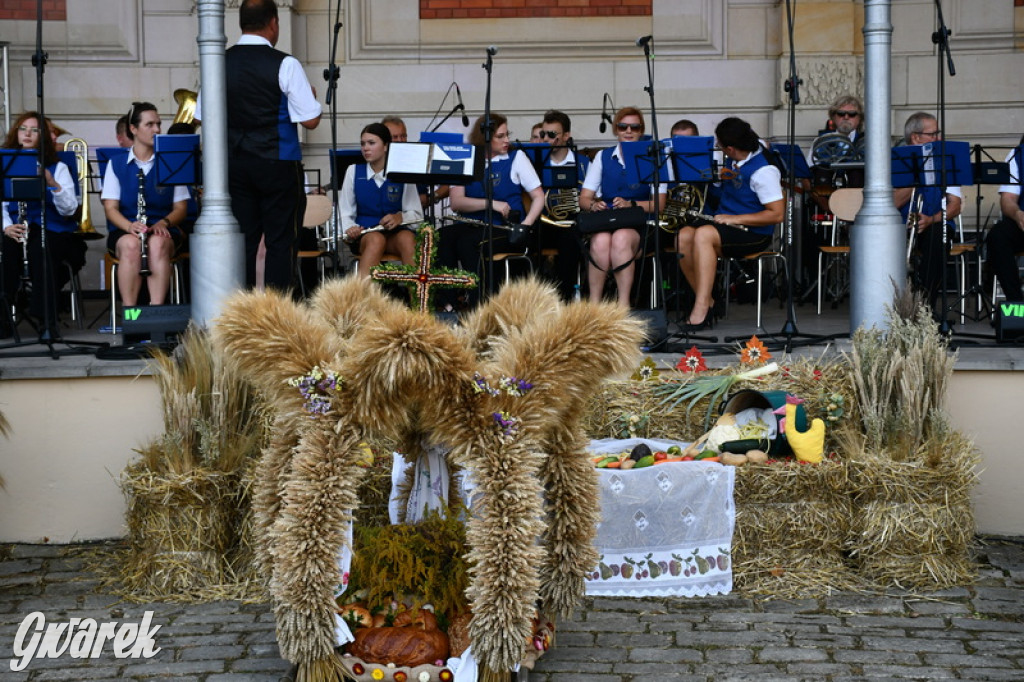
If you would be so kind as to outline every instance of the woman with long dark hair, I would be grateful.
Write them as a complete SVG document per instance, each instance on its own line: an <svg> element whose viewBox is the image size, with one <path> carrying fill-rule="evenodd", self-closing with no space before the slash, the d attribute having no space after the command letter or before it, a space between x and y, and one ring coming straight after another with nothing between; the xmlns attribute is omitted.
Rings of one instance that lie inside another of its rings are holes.
<svg viewBox="0 0 1024 682"><path fill-rule="evenodd" d="M71 278L69 267L76 272L85 264L85 242L75 233L78 226L73 217L80 203L70 169L59 159L53 144L47 143L44 147L43 165L46 187L44 201L6 201L3 208L3 232L7 239L3 240L4 289L9 293L16 290L19 276L24 274L24 250L20 243L27 237L29 275L32 286L29 314L41 320L47 309L44 293L49 292L51 323L56 323L57 294ZM7 149L40 149L44 133L51 140L49 125L44 125L37 112L30 111L19 115L2 145ZM40 227L45 222L47 268L44 264ZM48 283L43 277L47 271L50 275Z"/></svg>

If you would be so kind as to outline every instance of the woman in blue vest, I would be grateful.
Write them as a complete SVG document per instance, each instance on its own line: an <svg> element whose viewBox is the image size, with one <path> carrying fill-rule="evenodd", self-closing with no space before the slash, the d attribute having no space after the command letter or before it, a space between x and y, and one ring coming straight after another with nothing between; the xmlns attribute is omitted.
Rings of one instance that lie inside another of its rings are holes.
<svg viewBox="0 0 1024 682"><path fill-rule="evenodd" d="M493 131L488 152L491 161L490 178L492 190L492 217L495 227L517 223L531 227L541 214L544 204L544 194L539 177L527 156L519 149L510 155L510 135L506 117L498 113L491 113ZM457 223L444 228L442 265L454 267L456 257L464 269L480 274L481 253L487 254L486 228L481 224ZM451 186L450 191L450 207L467 219L483 222L486 217L486 202L483 182L478 181L465 186ZM506 230L493 229L494 252L522 252L522 247L516 248L506 245ZM469 136L469 142L479 147L484 146L483 119L483 115L476 120ZM530 196L530 206L526 211L523 197L524 192ZM476 301L475 292L470 292L470 301Z"/></svg>
<svg viewBox="0 0 1024 682"><path fill-rule="evenodd" d="M784 213L784 200L779 169L769 163L762 152L759 138L747 122L731 116L720 122L715 131L718 144L726 158L721 181L718 211L712 222L704 225L683 227L676 236L680 267L695 294L695 302L684 327L684 331L697 331L711 326L713 322L713 290L718 258L743 256L763 250L770 245L776 224L782 220Z"/></svg>
<svg viewBox="0 0 1024 682"><path fill-rule="evenodd" d="M640 206L650 215L654 210L654 201L649 183L630 184L627 178L621 143L640 141L646 129L642 113L634 107L626 107L617 111L613 119L617 144L598 153L589 168L580 194L580 208L585 211L599 211ZM614 277L617 289L617 300L620 305L629 307L635 269L635 261L640 254L642 230L646 231L645 224L632 227L623 227L610 232L600 232L590 235L588 274L589 298L593 303L602 300L605 282L609 273ZM665 206L665 190L659 187L658 206Z"/></svg>
<svg viewBox="0 0 1024 682"><path fill-rule="evenodd" d="M154 140L161 130L161 121L155 106L147 102L135 102L128 115L127 135L133 142L127 153L110 159L105 172L101 197L108 225L108 250L118 259L117 284L124 307L137 305L142 284L145 279L150 305L160 305L166 301L171 275L171 261L183 238L180 226L187 216L189 192L185 185L159 186L156 181ZM144 240L150 275L141 274Z"/></svg>
<svg viewBox="0 0 1024 682"><path fill-rule="evenodd" d="M44 202L34 201L20 202L24 212L21 220L18 201L5 202L2 219L4 235L9 238L3 240L3 288L10 296L16 289L19 276L24 276L24 250L21 243L28 234L28 267L32 290L29 312L35 318L42 319L47 310L45 292L50 292L50 323L56 323L57 294L70 279L69 264L76 273L84 265L86 248L84 241L75 233L78 226L73 216L80 203L71 173L66 164L58 160L54 145L46 144L44 161L46 190ZM37 112L26 112L17 118L3 143L5 149L39 149L42 132L41 120ZM47 267L44 266L40 225L45 221ZM49 276L48 287L43 275L48 272Z"/></svg>
<svg viewBox="0 0 1024 682"><path fill-rule="evenodd" d="M415 256L415 230L424 217L416 187L412 184L392 182L386 179L384 173L387 155L392 138L389 128L382 123L371 123L360 132L360 147L365 163L350 165L346 170L340 194L340 216L342 229L354 254L358 256L358 273L360 277L369 277L371 268L380 264L383 254L390 253L398 255L406 266L413 264Z"/></svg>

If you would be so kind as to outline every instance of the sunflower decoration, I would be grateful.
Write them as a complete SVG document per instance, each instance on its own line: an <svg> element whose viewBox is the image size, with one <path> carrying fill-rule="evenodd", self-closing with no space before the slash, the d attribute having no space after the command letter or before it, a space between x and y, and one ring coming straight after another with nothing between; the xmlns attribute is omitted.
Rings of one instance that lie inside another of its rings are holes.
<svg viewBox="0 0 1024 682"><path fill-rule="evenodd" d="M653 359L648 355L630 377L634 381L647 381L655 379L659 376L659 372Z"/></svg>
<svg viewBox="0 0 1024 682"><path fill-rule="evenodd" d="M759 365L763 364L772 357L763 343L759 340L757 336L753 335L747 342L741 352L741 363L751 365Z"/></svg>
<svg viewBox="0 0 1024 682"><path fill-rule="evenodd" d="M674 368L679 371L696 373L708 370L705 358L694 344L679 361Z"/></svg>

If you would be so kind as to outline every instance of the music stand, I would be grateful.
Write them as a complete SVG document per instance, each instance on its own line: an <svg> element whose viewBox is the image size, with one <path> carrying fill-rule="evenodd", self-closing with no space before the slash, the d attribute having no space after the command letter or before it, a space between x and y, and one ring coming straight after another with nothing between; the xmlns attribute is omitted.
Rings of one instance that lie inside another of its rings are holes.
<svg viewBox="0 0 1024 682"><path fill-rule="evenodd" d="M946 274L949 251L947 235L945 194L949 187L974 185L969 143L964 142L940 140L922 145L908 145L895 147L891 150L893 187L940 187L944 194L940 197L942 218L942 255L939 286L941 299L939 314L941 318L940 324L943 331L948 330L947 311L947 290Z"/></svg>
<svg viewBox="0 0 1024 682"><path fill-rule="evenodd" d="M96 157L100 183L102 187L102 181L105 175L107 164L112 160L128 154L130 148L114 147L101 147L94 149Z"/></svg>
<svg viewBox="0 0 1024 682"><path fill-rule="evenodd" d="M435 131L424 131L420 133L419 142L438 144L459 144L463 142L463 136L459 133L439 132ZM438 200L436 197L436 186L433 184L426 184L422 185L418 185L418 189L425 188L428 199L426 207L426 211L425 215L430 222L436 225L435 212L435 205ZM442 199L447 195L445 194Z"/></svg>
<svg viewBox="0 0 1024 682"><path fill-rule="evenodd" d="M165 186L185 185L192 186L202 183L202 172L200 142L200 134L186 134L180 135L162 134L156 135L154 144L156 181L158 185Z"/></svg>
<svg viewBox="0 0 1024 682"><path fill-rule="evenodd" d="M713 182L715 178L714 137L710 136L690 136L680 135L672 138L668 141L671 147L669 155L675 181L679 183L693 184Z"/></svg>

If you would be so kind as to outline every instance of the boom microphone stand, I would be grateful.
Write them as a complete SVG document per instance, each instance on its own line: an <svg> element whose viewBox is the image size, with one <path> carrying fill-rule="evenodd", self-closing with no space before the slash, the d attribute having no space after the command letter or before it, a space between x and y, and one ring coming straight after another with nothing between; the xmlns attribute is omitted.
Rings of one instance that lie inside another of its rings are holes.
<svg viewBox="0 0 1024 682"><path fill-rule="evenodd" d="M331 161L331 187L332 209L330 249L332 250L331 259L336 275L340 267L339 239L340 222L338 214L339 197L340 187L344 177L337 177L337 165L334 161L338 150L337 117L337 91L340 74L340 69L337 63L337 52L339 35L342 24L340 17L341 0L339 0L335 13L335 19L332 31L332 41L328 67L324 69L323 75L327 83L325 101L329 108L331 139L331 148L335 156L328 154ZM328 4L328 16L330 13L330 0Z"/></svg>
<svg viewBox="0 0 1024 682"><path fill-rule="evenodd" d="M932 42L936 44L938 96L939 130L945 132L946 113L945 90L945 71L943 67L943 57L945 57L950 77L955 76L955 69L949 47L949 38L951 32L944 22L940 0L934 0L938 27L931 37ZM940 184L941 198L942 264L940 276L940 286L939 331L944 337L952 333L952 325L948 318L947 303L947 281L948 257L950 250L949 236L947 226L947 197L946 154L942 153L940 161L941 180Z"/></svg>
<svg viewBox="0 0 1024 682"><path fill-rule="evenodd" d="M482 66L487 74L483 118L481 128L484 144L483 150L485 163L483 179L483 184L485 204L485 231L487 246L487 283L485 287L481 277L480 288L480 299L489 294L489 290L493 287L494 278L493 207L493 189L491 177L492 161L491 144L494 128L491 116L491 102L493 57L497 52L497 47L490 46L486 48L486 61Z"/></svg>

